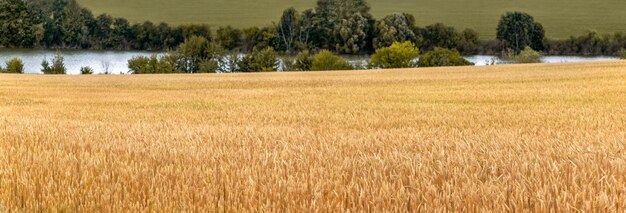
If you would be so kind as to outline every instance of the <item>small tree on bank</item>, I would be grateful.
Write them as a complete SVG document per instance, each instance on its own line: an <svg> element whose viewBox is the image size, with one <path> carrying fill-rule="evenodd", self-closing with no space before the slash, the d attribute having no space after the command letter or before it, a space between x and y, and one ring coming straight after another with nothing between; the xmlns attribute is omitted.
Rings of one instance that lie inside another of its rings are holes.
<svg viewBox="0 0 626 213"><path fill-rule="evenodd" d="M88 66L86 67L81 67L80 72L81 70L81 75L90 75L94 74L94 72L93 68L92 68Z"/></svg>
<svg viewBox="0 0 626 213"><path fill-rule="evenodd" d="M57 52L52 60L52 66L47 60L43 59L45 60L42 63L42 69L41 71L45 74L65 74L66 72L66 68L64 62L64 58L60 52Z"/></svg>
<svg viewBox="0 0 626 213"><path fill-rule="evenodd" d="M380 68L407 68L416 66L413 61L419 54L419 49L411 42L407 41L402 43L394 42L391 46L378 49L376 51L371 57L371 63L373 67Z"/></svg>
<svg viewBox="0 0 626 213"><path fill-rule="evenodd" d="M8 73L23 73L24 71L24 64L22 60L18 58L13 58L6 62L6 69L2 70L1 68L0 71Z"/></svg>

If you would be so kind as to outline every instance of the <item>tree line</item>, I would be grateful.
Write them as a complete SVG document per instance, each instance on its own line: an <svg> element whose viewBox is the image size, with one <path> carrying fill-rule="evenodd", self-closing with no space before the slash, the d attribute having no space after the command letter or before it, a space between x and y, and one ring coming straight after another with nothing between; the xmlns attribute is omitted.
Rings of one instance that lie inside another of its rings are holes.
<svg viewBox="0 0 626 213"><path fill-rule="evenodd" d="M267 26L239 29L228 26L216 28L214 32L208 25L189 25L171 26L165 23L156 24L149 21L132 24L126 19L105 14L94 16L91 11L81 6L74 0L0 0L0 47L17 48L60 48L83 49L142 50L162 51L176 48L188 38L192 36L202 37L226 50L249 53L256 49L264 49L270 47L279 53L294 54L305 50L313 52L327 50L340 54L373 54L376 49L389 46L394 42L410 41L420 48L422 53L438 48L455 49L464 55L475 54L502 54L510 48L518 52L527 46L547 54L572 55L616 55L618 51L626 46L626 35L618 33L613 35L599 35L593 32L584 35L563 40L551 40L545 38L545 29L528 14L516 12L503 15L497 27L497 36L495 40L480 40L477 32L471 29L459 30L441 23L418 27L412 15L396 13L388 15L377 21L370 13L370 7L365 0L318 0L315 8L299 11L293 8L286 9L278 21Z"/></svg>

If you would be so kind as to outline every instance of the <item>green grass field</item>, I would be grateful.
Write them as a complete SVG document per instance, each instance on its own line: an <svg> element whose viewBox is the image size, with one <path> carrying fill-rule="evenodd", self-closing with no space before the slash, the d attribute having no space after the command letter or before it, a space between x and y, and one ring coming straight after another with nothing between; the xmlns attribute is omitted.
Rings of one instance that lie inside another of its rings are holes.
<svg viewBox="0 0 626 213"><path fill-rule="evenodd" d="M621 0L599 0L595 1L581 0L442 0L435 1L419 0L370 0L373 14L378 18L394 12L407 12L416 16L418 24L422 26L433 23L441 22L461 28L472 28L478 30L483 38L495 38L495 30L499 16L507 11L525 11L532 15L546 27L548 38L563 38L583 33L587 30L596 30L601 33L626 32L626 4ZM205 23L215 26L233 25L239 27L264 26L277 21L283 9L293 6L300 10L311 8L315 5L315 0L160 0L77 0L82 4L93 10L97 14L105 12L117 16L125 17L134 22L149 20L157 22L163 21L173 24L196 23Z"/></svg>

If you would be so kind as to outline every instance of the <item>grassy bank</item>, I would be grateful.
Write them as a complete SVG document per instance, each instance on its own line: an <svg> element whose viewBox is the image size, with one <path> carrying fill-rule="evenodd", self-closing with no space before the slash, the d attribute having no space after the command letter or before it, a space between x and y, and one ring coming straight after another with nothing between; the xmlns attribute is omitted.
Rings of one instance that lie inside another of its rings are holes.
<svg viewBox="0 0 626 213"><path fill-rule="evenodd" d="M396 12L406 12L415 15L417 22L420 26L440 22L460 28L472 28L477 30L483 38L494 38L496 25L501 15L508 11L524 11L530 13L547 28L547 36L551 38L566 38L572 35L579 35L588 30L596 30L601 33L625 32L626 5L620 0L587 1L583 0L557 0L547 1L537 0L513 1L491 0L451 0L437 1L415 0L400 0L378 1L370 0L373 14L378 18ZM284 9L293 6L301 10L311 8L316 4L314 0L299 1L291 0L263 0L257 1L235 0L228 1L214 0L198 0L190 1L162 0L158 1L142 0L129 1L123 0L79 0L77 1L97 13L106 12L116 16L126 17L132 21L138 21L151 20L156 22L163 21L174 24L193 23L207 23L213 26L219 26L232 25L238 27L265 26L273 22L277 22Z"/></svg>
<svg viewBox="0 0 626 213"><path fill-rule="evenodd" d="M373 71L199 75L84 76L0 75L0 204L7 210L30 211L163 211L276 210L337 212L343 209L370 211L444 210L471 211L549 210L622 212L626 205L625 142L626 134L626 62L592 63L516 65Z"/></svg>

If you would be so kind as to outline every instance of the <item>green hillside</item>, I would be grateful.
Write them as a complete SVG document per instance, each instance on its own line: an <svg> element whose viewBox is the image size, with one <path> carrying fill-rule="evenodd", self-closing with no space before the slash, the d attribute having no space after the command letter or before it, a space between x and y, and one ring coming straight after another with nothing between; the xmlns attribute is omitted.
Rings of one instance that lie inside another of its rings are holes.
<svg viewBox="0 0 626 213"><path fill-rule="evenodd" d="M472 28L478 30L483 38L490 38L495 36L495 28L500 15L507 11L512 11L516 10L528 12L546 27L548 37L555 38L562 38L583 33L587 30L595 30L602 33L626 32L626 5L623 0L598 0L594 1L584 0L434 0L370 0L373 14L378 18L394 12L406 12L415 15L419 25L441 22L460 28ZM276 21L281 14L283 9L293 6L300 10L313 7L316 0L77 0L83 5L91 9L97 14L105 12L115 16L125 17L134 22L149 20L156 22L164 21L173 24L196 23L205 23L215 26L232 25L238 27L263 26Z"/></svg>

